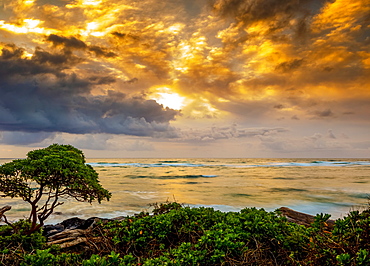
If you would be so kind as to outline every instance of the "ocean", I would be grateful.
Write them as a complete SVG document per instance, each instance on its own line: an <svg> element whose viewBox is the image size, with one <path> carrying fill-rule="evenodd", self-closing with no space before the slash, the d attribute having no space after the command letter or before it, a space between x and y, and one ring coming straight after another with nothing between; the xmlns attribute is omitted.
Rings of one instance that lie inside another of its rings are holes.
<svg viewBox="0 0 370 266"><path fill-rule="evenodd" d="M223 211L238 211L247 207L263 208L269 212L283 206L302 212L314 215L318 213L330 213L334 219L345 216L349 212L355 210L362 210L368 206L370 193L370 160L366 159L237 159L88 159L87 161L99 174L100 183L113 194L111 200L92 204L77 202L71 199L64 200L64 204L58 207L53 215L48 219L46 223L56 223L68 218L75 217L85 218L94 217L110 218L131 215L144 211L150 211L152 203L162 203L168 201L175 201L186 206L204 206ZM9 220L14 220L26 217L30 208L21 199L1 198L0 206L11 205L12 209L6 213ZM0 160L0 164L5 162L10 160Z"/></svg>

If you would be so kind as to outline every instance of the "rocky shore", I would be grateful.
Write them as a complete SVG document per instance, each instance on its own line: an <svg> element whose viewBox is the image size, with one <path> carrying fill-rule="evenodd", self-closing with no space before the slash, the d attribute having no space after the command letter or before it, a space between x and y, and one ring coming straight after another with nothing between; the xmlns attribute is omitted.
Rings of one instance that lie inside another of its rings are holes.
<svg viewBox="0 0 370 266"><path fill-rule="evenodd" d="M47 238L47 242L49 245L56 244L60 245L60 249L69 248L83 243L87 244L87 241L98 241L100 240L91 236L91 233L97 224L99 222L108 223L106 222L117 220L122 220L126 218L122 216L111 219L108 219L96 217L92 217L87 219L83 219L76 217L71 218L67 219L60 223L53 225L47 225L43 226L43 230L44 234ZM306 226L310 226L314 221L314 216L307 214L295 211L286 207L282 207L278 209L281 213L281 215L287 218L289 222L291 222L302 225ZM333 228L335 220L327 220L327 229L330 230Z"/></svg>
<svg viewBox="0 0 370 266"><path fill-rule="evenodd" d="M99 241L99 239L92 238L91 233L97 224L99 222L108 223L106 222L117 220L122 220L126 218L122 216L111 219L92 217L87 219L83 219L76 217L70 218L54 225L43 225L43 233L47 240L47 244L51 245L56 244L60 245L60 248L67 248L84 243L88 241ZM282 207L278 209L282 216L286 217L287 221L306 226L310 226L314 221L314 217L315 216L295 211L286 207ZM334 227L335 220L328 220L326 223L327 229L330 230ZM12 208L9 206L5 206L0 209L0 219L5 212Z"/></svg>

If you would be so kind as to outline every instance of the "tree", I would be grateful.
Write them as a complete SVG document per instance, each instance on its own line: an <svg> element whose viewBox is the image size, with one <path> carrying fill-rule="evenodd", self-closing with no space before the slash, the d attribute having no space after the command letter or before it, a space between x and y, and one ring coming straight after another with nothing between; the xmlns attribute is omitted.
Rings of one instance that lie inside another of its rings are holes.
<svg viewBox="0 0 370 266"><path fill-rule="evenodd" d="M54 144L46 148L28 152L26 159L18 159L0 166L0 192L4 193L3 197L20 197L31 205L31 209L29 219L31 223L29 234L37 230L43 225L45 220L52 214L56 207L63 204L59 199L72 197L78 201L89 202L96 200L100 203L103 199L110 200L111 194L99 184L97 172L89 165L85 164L85 158L83 152L70 145L64 145Z"/></svg>

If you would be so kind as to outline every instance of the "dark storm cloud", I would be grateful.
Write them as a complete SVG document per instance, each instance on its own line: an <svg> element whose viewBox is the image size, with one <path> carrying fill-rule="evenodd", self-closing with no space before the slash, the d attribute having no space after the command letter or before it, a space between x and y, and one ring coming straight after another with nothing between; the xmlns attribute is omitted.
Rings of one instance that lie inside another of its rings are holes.
<svg viewBox="0 0 370 266"><path fill-rule="evenodd" d="M36 49L34 54L31 59L23 59L22 56L24 53L24 49L19 48L12 44L6 46L2 49L2 53L0 57L0 78L3 84L7 80L14 78L37 75L40 74L54 74L58 76L63 76L64 74L60 71L68 66L63 65L63 63L67 63L71 64L73 60L69 60L65 55L57 54L52 54L43 51L39 49Z"/></svg>
<svg viewBox="0 0 370 266"><path fill-rule="evenodd" d="M93 45L88 48L91 52L95 53L95 55L99 57L99 56L108 57L115 57L116 55L115 53L108 51L106 51L108 50L101 47Z"/></svg>
<svg viewBox="0 0 370 266"><path fill-rule="evenodd" d="M46 39L46 41L51 42L52 42L55 47L60 46L64 47L65 53L68 53L65 51L74 50L72 49L88 50L92 52L98 57L112 57L116 56L116 54L103 47L102 47L95 45L91 45L89 46L84 42L80 40L75 37L66 37L53 34L50 34Z"/></svg>
<svg viewBox="0 0 370 266"><path fill-rule="evenodd" d="M64 50L60 53L58 53L54 54L43 50L42 49L37 47L35 51L32 59L41 65L49 65L58 66L63 65L70 66L75 65L83 61L82 59L75 56L69 51L68 50Z"/></svg>
<svg viewBox="0 0 370 266"><path fill-rule="evenodd" d="M20 58L23 54L24 53L24 49L16 47L14 44L8 44L7 46L2 49L1 59L5 59Z"/></svg>
<svg viewBox="0 0 370 266"><path fill-rule="evenodd" d="M108 76L103 77L93 76L88 79L98 85L109 84L116 82L116 79L114 77Z"/></svg>
<svg viewBox="0 0 370 266"><path fill-rule="evenodd" d="M9 145L26 145L39 143L46 139L50 139L54 138L56 134L55 133L43 132L32 133L26 132L0 132L0 143L6 144Z"/></svg>
<svg viewBox="0 0 370 266"><path fill-rule="evenodd" d="M288 61L278 64L275 69L282 72L287 73L285 72L290 72L296 69L297 69L303 64L304 60L302 59L296 59Z"/></svg>
<svg viewBox="0 0 370 266"><path fill-rule="evenodd" d="M132 33L116 32L112 32L111 34L116 37L123 39L139 40L140 39L139 35L132 34Z"/></svg>
<svg viewBox="0 0 370 266"><path fill-rule="evenodd" d="M302 33L305 29L306 25L304 20L307 14L313 11L317 12L322 5L328 1L324 0L287 0L283 1L279 0L256 0L252 1L238 0L213 0L211 3L213 8L216 13L223 17L230 17L235 19L240 22L248 24L260 21L270 21L270 29L273 30L286 26L290 19L296 16L301 17L300 23L298 23L298 27L296 30Z"/></svg>
<svg viewBox="0 0 370 266"><path fill-rule="evenodd" d="M73 73L69 74L63 72L62 70L75 63L44 51L36 50L34 55L29 59L22 57L21 49L11 45L4 48L0 61L0 131L37 132L63 132L80 134L91 133L100 133L123 134L141 136L157 136L173 130L169 125L169 121L174 119L178 112L171 109L165 109L153 100L146 100L141 97L132 97L119 92L109 91L102 95L91 94L92 89L97 85L114 83L113 77L97 76L82 78ZM13 144L16 140L7 137L2 140Z"/></svg>
<svg viewBox="0 0 370 266"><path fill-rule="evenodd" d="M69 48L80 49L86 49L87 47L87 45L82 41L74 37L67 37L59 36L54 34L50 34L46 39L48 41L52 42L55 46L62 45L65 47Z"/></svg>

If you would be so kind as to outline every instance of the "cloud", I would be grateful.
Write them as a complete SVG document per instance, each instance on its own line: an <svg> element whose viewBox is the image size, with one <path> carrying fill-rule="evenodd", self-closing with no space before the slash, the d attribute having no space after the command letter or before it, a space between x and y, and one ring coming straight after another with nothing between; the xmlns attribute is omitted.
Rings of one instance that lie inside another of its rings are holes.
<svg viewBox="0 0 370 266"><path fill-rule="evenodd" d="M67 143L77 147L80 149L87 150L104 151L102 150L117 151L151 151L155 150L154 145L147 140L138 139L138 137L126 136L120 136L109 134L86 134L82 135L78 134L67 134L63 133L55 136L56 137L48 142L53 143Z"/></svg>
<svg viewBox="0 0 370 266"><path fill-rule="evenodd" d="M46 41L48 41L52 42L54 46L58 46L60 45L67 48L80 49L86 49L87 47L87 45L82 41L72 36L73 37L67 37L61 36L54 34L49 34L51 35L47 36Z"/></svg>
<svg viewBox="0 0 370 266"><path fill-rule="evenodd" d="M229 139L248 138L262 136L271 136L278 135L285 132L290 131L285 128L245 128L241 127L236 124L232 124L234 125L221 127L215 126L201 130L199 129L195 129L181 130L179 133L179 139L182 141L192 141L207 142L225 139Z"/></svg>
<svg viewBox="0 0 370 266"><path fill-rule="evenodd" d="M67 53L67 51L72 50L87 50L93 52L96 56L101 57L115 57L116 55L114 52L110 51L106 48L95 45L88 45L84 42L80 40L75 37L66 37L53 34L50 34L46 39L46 41L52 42L55 47L57 47L61 46L65 49L64 53Z"/></svg>
<svg viewBox="0 0 370 266"><path fill-rule="evenodd" d="M282 149L291 150L295 144L273 135L274 129L291 129L307 123L313 128L328 120L335 125L356 125L367 134L370 76L368 14L370 10L367 0L340 1L312 0L257 0L253 1L233 0L176 0L159 2L155 0L133 1L74 1L52 0L20 1L12 0L3 5L4 16L0 22L0 100L0 130L23 132L64 132L76 134L93 134L101 147L112 141L97 138L99 134L123 134L199 142L211 142L260 135L266 145L275 145L276 150ZM179 115L178 111L163 108L150 98L162 86L186 99L181 118L174 127L170 124ZM234 120L247 127L233 126L204 128L206 123L224 124ZM338 139L322 137L327 143L340 140L340 135L332 133ZM308 138L306 148L310 149L313 140ZM303 147L298 139L296 147Z"/></svg>
<svg viewBox="0 0 370 266"><path fill-rule="evenodd" d="M83 61L82 59L75 56L69 51L68 50L64 50L60 53L52 53L45 51L41 48L37 47L32 58L35 63L40 65L53 66L66 67L66 68L77 64Z"/></svg>
<svg viewBox="0 0 370 266"><path fill-rule="evenodd" d="M326 109L326 110L319 111L315 111L313 114L318 118L322 118L333 117L334 115L334 114L330 109Z"/></svg>
<svg viewBox="0 0 370 266"><path fill-rule="evenodd" d="M30 60L24 57L25 49L17 47L13 44L5 44L1 51L2 51L0 58L0 77L4 83L11 80L19 80L18 77L30 77L42 74L52 74L61 77L65 76L62 70L69 68L82 61L81 60L68 52L56 53L55 54L45 51L38 47L37 46Z"/></svg>
<svg viewBox="0 0 370 266"><path fill-rule="evenodd" d="M26 132L0 132L0 142L1 144L12 145L24 145L37 144L45 140L54 138L56 134L55 133L43 132L32 133Z"/></svg>
<svg viewBox="0 0 370 266"><path fill-rule="evenodd" d="M319 133L315 133L311 136L307 136L302 138L288 138L280 136L260 136L261 145L266 148L272 151L279 152L288 153L305 152L310 155L314 151L344 151L349 150L353 148L352 144L349 142L347 138L336 138L332 130L328 130L326 135Z"/></svg>
<svg viewBox="0 0 370 266"><path fill-rule="evenodd" d="M100 57L98 56L109 57L115 57L116 55L116 53L109 51L105 48L104 48L94 45L91 46L87 49L92 52L97 56Z"/></svg>
<svg viewBox="0 0 370 266"><path fill-rule="evenodd" d="M142 136L151 136L163 134L167 131L174 131L169 124L179 112L163 107L154 101L138 96L133 97L126 94L111 90L104 90L101 94L91 93L96 86L113 83L115 79L103 76L99 77L95 76L80 77L73 72L67 73L63 71L72 67L77 63L69 53L54 54L36 49L31 58L25 58L21 50L13 45L6 45L0 58L0 77L2 81L0 85L0 130L9 131L40 132L63 132L80 134L93 133L101 133L122 134Z"/></svg>
<svg viewBox="0 0 370 266"><path fill-rule="evenodd" d="M277 65L275 69L283 72L286 73L286 72L290 72L298 68L303 64L304 60L302 59L295 59L281 63L278 65Z"/></svg>
<svg viewBox="0 0 370 266"><path fill-rule="evenodd" d="M280 29L291 25L295 31L301 35L306 31L306 19L309 14L317 12L326 1L326 0L317 1L311 0L298 1L292 0L283 1L275 0L258 0L254 1L232 0L213 0L211 2L213 10L222 17L227 18L231 18L246 25L250 25L254 23L263 22L268 22L268 31L272 33ZM293 19L299 21L294 25L290 24Z"/></svg>

